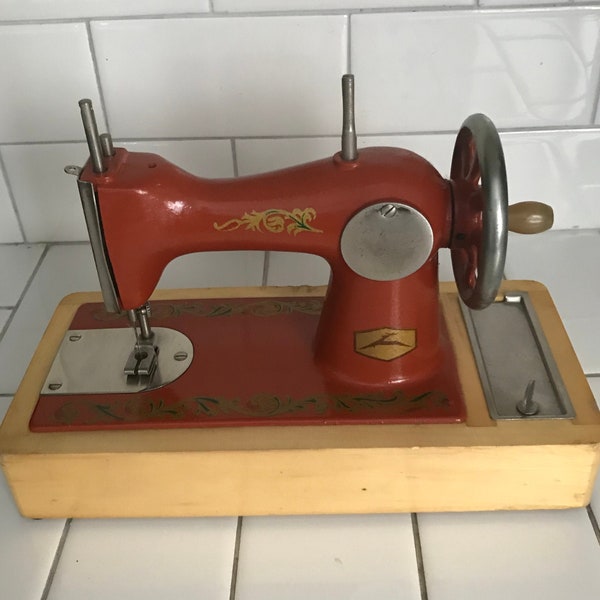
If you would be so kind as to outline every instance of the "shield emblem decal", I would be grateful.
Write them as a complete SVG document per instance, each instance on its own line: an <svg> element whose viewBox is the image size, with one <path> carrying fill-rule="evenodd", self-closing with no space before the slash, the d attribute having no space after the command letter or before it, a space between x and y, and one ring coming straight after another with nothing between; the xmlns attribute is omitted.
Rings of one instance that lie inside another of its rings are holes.
<svg viewBox="0 0 600 600"><path fill-rule="evenodd" d="M355 339L354 348L356 352L365 356L379 360L388 361L396 359L412 351L416 346L416 330L412 329L397 329L386 327L372 330L360 331L354 332Z"/></svg>

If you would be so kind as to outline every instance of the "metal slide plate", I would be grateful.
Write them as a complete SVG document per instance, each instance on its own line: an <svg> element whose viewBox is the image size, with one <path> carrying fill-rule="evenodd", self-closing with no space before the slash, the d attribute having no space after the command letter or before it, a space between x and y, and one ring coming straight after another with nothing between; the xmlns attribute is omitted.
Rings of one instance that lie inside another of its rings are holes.
<svg viewBox="0 0 600 600"><path fill-rule="evenodd" d="M528 294L524 292L505 295L504 300L495 302L483 311L472 311L461 303L461 308L478 368L490 415L493 419L567 419L575 416L571 402ZM516 407L523 400L530 381L536 381L532 398L538 412L525 416Z"/></svg>
<svg viewBox="0 0 600 600"><path fill-rule="evenodd" d="M158 388L174 381L186 371L192 362L193 356L193 345L187 336L173 329L156 326L153 330L155 337L154 343L158 348L158 366L151 380L147 378L126 376L124 372L124 367L135 344L135 336L132 328L87 329L67 331L44 384L41 393L49 395L58 394L88 394L131 393Z"/></svg>

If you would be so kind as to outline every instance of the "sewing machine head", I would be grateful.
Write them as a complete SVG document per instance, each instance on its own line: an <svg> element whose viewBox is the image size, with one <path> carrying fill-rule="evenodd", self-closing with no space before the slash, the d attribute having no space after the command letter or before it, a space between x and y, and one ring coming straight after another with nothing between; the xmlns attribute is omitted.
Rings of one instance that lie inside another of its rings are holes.
<svg viewBox="0 0 600 600"><path fill-rule="evenodd" d="M531 233L545 230L552 225L552 209L538 203L524 203L509 214L505 164L498 133L489 118L477 113L465 120L456 141L449 180L442 177L428 161L409 151L396 148L368 148L358 151L354 126L353 77L342 77L343 103L342 151L330 158L262 175L225 180L211 180L195 177L156 155L115 149L108 133L99 137L90 100L79 102L91 158L83 169L68 166L67 171L76 174L105 304L108 311L129 311L130 318L141 327L141 339L152 339L146 305L166 264L181 254L212 250L270 250L305 252L320 255L330 263L332 274L314 342L314 359L326 378L343 384L378 387L422 380L440 371L451 357L439 311L437 250L449 247L460 298L472 309L482 309L494 301L503 273L510 219L514 230Z"/></svg>

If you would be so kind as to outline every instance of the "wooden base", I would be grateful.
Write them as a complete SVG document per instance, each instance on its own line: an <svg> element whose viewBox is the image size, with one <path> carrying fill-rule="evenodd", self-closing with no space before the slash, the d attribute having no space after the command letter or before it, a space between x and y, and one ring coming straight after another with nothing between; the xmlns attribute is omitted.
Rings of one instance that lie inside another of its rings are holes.
<svg viewBox="0 0 600 600"><path fill-rule="evenodd" d="M453 284L441 284L443 311L457 358L457 367L468 410L465 424L308 426L47 433L32 433L27 426L52 360L77 308L83 303L100 301L99 294L74 294L64 299L53 317L0 429L0 461L21 514L31 517L120 517L407 512L561 508L587 505L600 459L600 413L548 292L538 283L507 281L501 292L528 291L577 414L575 420L493 421L489 416ZM315 296L324 294L324 288L295 287L159 291L156 299L236 297Z"/></svg>

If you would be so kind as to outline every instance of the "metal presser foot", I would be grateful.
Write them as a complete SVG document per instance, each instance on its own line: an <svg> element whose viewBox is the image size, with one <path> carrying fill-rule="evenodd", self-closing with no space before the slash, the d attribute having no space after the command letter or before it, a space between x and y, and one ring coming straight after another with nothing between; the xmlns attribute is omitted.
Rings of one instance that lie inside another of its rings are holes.
<svg viewBox="0 0 600 600"><path fill-rule="evenodd" d="M134 347L131 352L124 367L124 372L127 376L128 383L139 382L140 378L151 381L158 365L158 356L159 348L155 344L155 336L149 323L150 307L147 303L141 307L127 312L130 323L134 329L136 339Z"/></svg>

